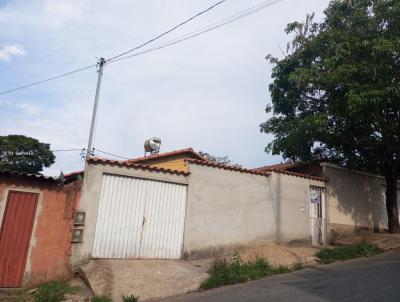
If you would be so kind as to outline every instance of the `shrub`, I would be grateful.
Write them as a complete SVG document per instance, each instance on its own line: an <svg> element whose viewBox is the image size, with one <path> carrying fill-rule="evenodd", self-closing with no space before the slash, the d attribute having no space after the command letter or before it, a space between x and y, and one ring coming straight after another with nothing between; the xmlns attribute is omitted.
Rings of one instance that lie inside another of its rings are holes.
<svg viewBox="0 0 400 302"><path fill-rule="evenodd" d="M122 301L125 302L137 302L139 301L139 297L132 294L133 295L126 295L128 296L122 295Z"/></svg>
<svg viewBox="0 0 400 302"><path fill-rule="evenodd" d="M375 245L368 243L364 242L364 243L356 245L346 246L336 246L333 248L325 248L316 253L316 255L321 261L321 263L326 264L341 260L345 260L362 257L368 257L382 253L383 251Z"/></svg>
<svg viewBox="0 0 400 302"><path fill-rule="evenodd" d="M100 296L94 296L91 298L91 302L112 302L112 299L104 295Z"/></svg>
<svg viewBox="0 0 400 302"><path fill-rule="evenodd" d="M243 262L238 254L234 254L234 255L230 262L225 259L214 261L208 277L201 283L200 288L203 289L209 289L218 287L224 285L229 285L246 282L246 281L258 279L266 276L294 271L297 267L290 268L286 266L272 266L266 259L260 258L252 262Z"/></svg>
<svg viewBox="0 0 400 302"><path fill-rule="evenodd" d="M65 294L73 294L79 291L79 287L71 287L67 282L61 281L53 281L51 282L45 283L38 286L37 292L35 293L34 300L37 302L57 302L65 300Z"/></svg>

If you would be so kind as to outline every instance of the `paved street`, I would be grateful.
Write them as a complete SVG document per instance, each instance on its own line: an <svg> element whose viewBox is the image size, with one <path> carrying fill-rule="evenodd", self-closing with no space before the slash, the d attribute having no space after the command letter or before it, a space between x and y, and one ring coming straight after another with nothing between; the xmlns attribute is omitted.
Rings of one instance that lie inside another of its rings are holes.
<svg viewBox="0 0 400 302"><path fill-rule="evenodd" d="M230 286L208 291L192 293L188 295L161 300L165 302L197 302L201 301L214 302L273 302L298 302L305 301L309 302L338 301L342 302L349 301L383 301L388 302L393 301L400 302L400 252L392 252L366 259L366 258L317 267L296 272L291 274L275 276L235 286Z"/></svg>

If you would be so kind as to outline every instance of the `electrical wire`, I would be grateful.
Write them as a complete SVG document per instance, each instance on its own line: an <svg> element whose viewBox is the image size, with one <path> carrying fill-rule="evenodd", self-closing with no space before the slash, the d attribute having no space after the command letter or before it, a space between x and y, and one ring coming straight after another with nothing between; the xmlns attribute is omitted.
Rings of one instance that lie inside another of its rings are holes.
<svg viewBox="0 0 400 302"><path fill-rule="evenodd" d="M101 150L96 148L93 148L93 151L95 151L108 155L119 158L127 160L131 159L129 158L117 155L104 151Z"/></svg>
<svg viewBox="0 0 400 302"><path fill-rule="evenodd" d="M71 75L82 71L96 67L96 64L94 64L85 67L68 72L60 75L49 78L35 82L33 82L33 83L21 86L11 89L0 92L0 95L2 95L16 91L23 89L40 84L54 80Z"/></svg>
<svg viewBox="0 0 400 302"><path fill-rule="evenodd" d="M135 53L131 55L109 61L108 63L112 63L120 61L148 53L168 47L179 43L196 37L204 34L213 30L229 24L256 13L266 8L276 4L284 0L269 0L261 3L222 20L213 23L207 26L200 29L174 39L151 48Z"/></svg>
<svg viewBox="0 0 400 302"><path fill-rule="evenodd" d="M211 24L203 28L161 44L157 46L138 52L128 56L123 56L146 45L165 35L175 29L185 24L200 14L202 14L225 1L224 0L217 3L213 6L185 21L166 32L153 39L126 52L105 60L109 63L113 63L162 49L199 36L213 30L229 24L253 14L263 9L283 1L284 0L273 0L265 1L259 4L238 13L229 17ZM36 85L61 78L76 73L92 68L96 67L98 64L94 64L78 69L53 77L22 86L0 92L0 96L9 93L30 87Z"/></svg>
<svg viewBox="0 0 400 302"><path fill-rule="evenodd" d="M222 0L202 11L198 13L186 20L182 22L168 30L153 38L144 43L141 44L129 50L110 58L106 60L106 62L111 61L115 59L123 56L143 47L155 41L177 29L188 23L194 19L202 15L216 7L221 4L227 1L228 0Z"/></svg>
<svg viewBox="0 0 400 302"><path fill-rule="evenodd" d="M53 152L66 152L77 151L81 151L85 149L85 148L78 149L76 148L74 149L64 149L52 150L49 151Z"/></svg>

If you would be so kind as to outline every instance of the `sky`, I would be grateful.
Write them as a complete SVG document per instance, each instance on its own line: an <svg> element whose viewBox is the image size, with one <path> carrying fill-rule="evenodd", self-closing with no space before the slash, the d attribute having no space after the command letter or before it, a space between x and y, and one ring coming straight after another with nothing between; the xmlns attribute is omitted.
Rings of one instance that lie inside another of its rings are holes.
<svg viewBox="0 0 400 302"><path fill-rule="evenodd" d="M268 90L272 67L265 58L268 53L280 58L290 39L283 30L289 22L305 20L306 14L315 12L317 21L322 20L324 11L330 0L285 0L246 18L198 37L164 49L105 66L101 90L94 148L129 158L142 156L144 140L159 136L162 140L161 153L189 147L218 156L228 156L234 162L249 168L281 162L282 157L265 153L264 148L274 137L259 132L259 125L266 120L265 107L271 100ZM97 0L0 0L0 92L96 63L98 57L109 58L148 40L217 2L217 0L175 0L119 1ZM23 134L51 144L53 150L86 148L87 144L97 77L95 68L66 77L0 96L0 135ZM157 44L193 31L235 14L263 1L261 0L228 0L211 11L159 40ZM56 153L56 163L43 171L49 176L82 169L84 164L78 151Z"/></svg>

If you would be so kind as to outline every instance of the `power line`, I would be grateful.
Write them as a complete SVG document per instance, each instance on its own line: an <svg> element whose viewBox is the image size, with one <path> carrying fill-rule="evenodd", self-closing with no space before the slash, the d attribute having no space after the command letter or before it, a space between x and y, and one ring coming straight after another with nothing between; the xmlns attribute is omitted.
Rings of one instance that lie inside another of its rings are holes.
<svg viewBox="0 0 400 302"><path fill-rule="evenodd" d="M108 61L112 60L132 52L147 45L186 24L192 20L206 13L227 0L222 0L200 12L170 29L150 40L127 51L117 55L107 60ZM61 78L66 76L86 70L97 66L94 63L93 65L87 66L79 69L46 79L42 80L29 84L21 86L11 89L0 92L0 95L2 95L16 91L36 85Z"/></svg>
<svg viewBox="0 0 400 302"><path fill-rule="evenodd" d="M261 3L222 20L216 22L196 31L174 39L168 42L160 44L159 45L133 54L129 56L124 56L124 55L140 48L150 43L172 31L172 29L164 33L153 39L126 52L108 59L107 62L112 63L120 61L137 56L148 53L168 47L201 35L218 28L229 24L255 13L265 8L276 4L284 0L269 0ZM0 92L0 95L2 95L16 91L36 85L61 78L76 73L95 67L97 66L94 64L53 77L22 86ZM200 14L202 14L225 1L223 0L213 6L176 26L176 28L188 22Z"/></svg>
<svg viewBox="0 0 400 302"><path fill-rule="evenodd" d="M46 79L42 80L29 84L21 86L15 88L0 92L0 95L3 95L9 93L26 88L43 83L58 79L64 77L83 71L97 66L94 64L89 66L88 66L78 69L72 71L56 76Z"/></svg>
<svg viewBox="0 0 400 302"><path fill-rule="evenodd" d="M227 1L228 0L221 0L208 8L198 13L186 20L182 22L168 30L144 43L137 46L129 50L110 58L106 60L107 62L123 56L134 51L143 47L157 40L171 32L186 24L196 18L202 15L211 10L217 6Z"/></svg>
<svg viewBox="0 0 400 302"><path fill-rule="evenodd" d="M276 4L284 0L269 0L261 3L224 19L211 24L198 30L194 31L190 33L161 44L157 46L135 53L131 55L109 61L109 63L113 63L151 52L165 48L179 43L196 37L204 34L213 30L229 24L256 13L266 8Z"/></svg>
<svg viewBox="0 0 400 302"><path fill-rule="evenodd" d="M77 151L81 151L86 149L84 148L79 148L81 149L74 148L76 149L65 149L51 150L53 152L66 152Z"/></svg>
<svg viewBox="0 0 400 302"><path fill-rule="evenodd" d="M117 155L104 151L101 150L96 148L93 148L93 150L104 154L119 158L127 160L131 159L129 158Z"/></svg>

